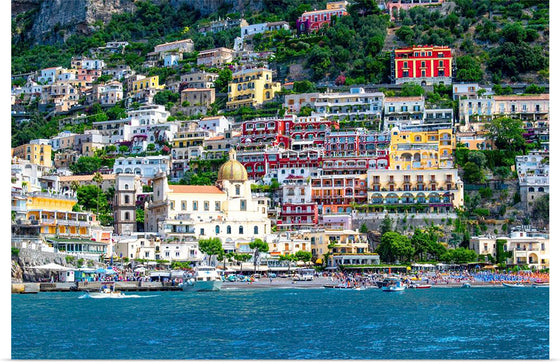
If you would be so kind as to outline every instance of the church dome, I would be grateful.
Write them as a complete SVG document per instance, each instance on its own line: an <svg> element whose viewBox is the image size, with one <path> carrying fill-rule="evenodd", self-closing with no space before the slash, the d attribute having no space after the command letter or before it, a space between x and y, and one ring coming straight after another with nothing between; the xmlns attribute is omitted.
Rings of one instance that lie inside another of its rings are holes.
<svg viewBox="0 0 560 364"><path fill-rule="evenodd" d="M236 160L236 155L233 149L229 153L229 160L221 166L219 170L218 175L217 181L221 181L225 180L239 182L243 182L248 180L248 176L247 172L245 168L241 163Z"/></svg>

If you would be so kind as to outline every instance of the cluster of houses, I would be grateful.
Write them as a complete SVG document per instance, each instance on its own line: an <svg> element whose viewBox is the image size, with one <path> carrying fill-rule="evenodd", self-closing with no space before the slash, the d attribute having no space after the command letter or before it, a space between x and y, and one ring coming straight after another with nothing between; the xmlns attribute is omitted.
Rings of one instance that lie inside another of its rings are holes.
<svg viewBox="0 0 560 364"><path fill-rule="evenodd" d="M179 75L180 79L161 86L158 76L138 75L127 66L108 67L102 59L73 57L70 68L52 67L28 76L26 85L11 89L14 108L35 99L42 106L54 105L54 112L63 113L96 103L106 108L125 100L126 118L92 122L92 128L81 133L63 131L49 139L36 139L12 149L12 242L18 246L35 246L76 256L199 262L204 258L197 246L200 239L219 238L226 252L251 253L250 243L258 238L269 244L268 265L282 266L278 256L306 250L312 253L314 262L333 266L349 257L361 257L369 262L379 262L371 241L357 229L369 219L381 219L388 213L455 217L454 210L464 205L464 185L454 164L453 153L459 143L474 151L493 148L482 127L490 119L505 115L523 120L529 138L538 138L544 150L516 158L521 200L528 211L539 196L548 193L548 94L499 96L477 84L453 84L453 53L449 47L417 46L394 50L391 65L394 88L408 82L428 87L441 84L451 85L460 110L434 107L422 96L409 97L387 96L376 87L356 87L344 92L322 92L276 95L283 87L263 57L245 47L252 36L274 30L290 30L286 22L254 24L228 18L203 25L200 31L215 32L239 26L241 33L233 50L224 47L197 52L197 70ZM226 110L248 107L258 108L269 101L282 101L286 114L237 122L222 115L205 116L216 100L218 74L208 69L230 67L234 72L227 87ZM94 212L74 212L78 187L92 184L112 193L113 225L102 226ZM194 43L189 39L157 45L145 60L149 66L177 67L185 53L194 52ZM297 32L311 32L329 24L336 17L347 15L345 1L327 3L326 9L306 12L297 21ZM100 167L101 182L93 175L74 175L69 168L82 157L94 157L99 150L115 158L112 167ZM181 185L175 184L205 163L220 162L214 186ZM153 96L165 89L180 93L180 110L189 116L200 115L190 120L176 120L165 106L153 104ZM513 264L524 262L538 268L548 267L548 239L531 242L532 235L525 235L525 242L539 248L525 259L515 254ZM121 52L129 43L113 42L96 50L97 54ZM491 249L483 237L474 237L472 244L480 254ZM87 115L76 115L60 120L60 126L83 123ZM386 3L392 9L415 3L400 0ZM277 182L280 187L271 193L254 185L273 185ZM516 236L512 235L512 249L521 249ZM418 1L429 6L442 1ZM143 223L137 218L142 210ZM304 109L312 112L300 116Z"/></svg>

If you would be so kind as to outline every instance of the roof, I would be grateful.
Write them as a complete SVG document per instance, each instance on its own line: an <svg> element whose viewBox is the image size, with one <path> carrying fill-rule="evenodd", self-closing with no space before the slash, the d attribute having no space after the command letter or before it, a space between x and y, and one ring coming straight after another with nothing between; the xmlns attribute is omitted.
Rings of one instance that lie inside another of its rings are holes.
<svg viewBox="0 0 560 364"><path fill-rule="evenodd" d="M209 92L213 90L214 89L208 88L186 88L188 89L184 89L180 92Z"/></svg>
<svg viewBox="0 0 560 364"><path fill-rule="evenodd" d="M169 185L169 188L172 193L176 193L199 194L224 194L224 192L218 188L214 186L207 186L185 185Z"/></svg>
<svg viewBox="0 0 560 364"><path fill-rule="evenodd" d="M94 175L72 175L70 176L60 176L59 178L59 182L65 182L78 181L76 182L85 181L90 181L92 180ZM114 180L117 176L114 174L102 174L103 180Z"/></svg>
<svg viewBox="0 0 560 364"><path fill-rule="evenodd" d="M425 99L421 96L411 96L409 97L386 97L385 100L386 102L390 102L409 101L422 101Z"/></svg>
<svg viewBox="0 0 560 364"><path fill-rule="evenodd" d="M513 95L499 96L495 96L493 97L495 101L499 101L516 100L530 100L534 99L545 100L549 100L549 94L536 94L534 95Z"/></svg>
<svg viewBox="0 0 560 364"><path fill-rule="evenodd" d="M300 16L303 17L307 15L317 14L326 13L333 13L343 10L341 11L346 12L348 11L344 8L337 8L333 9L326 9L310 11L305 12Z"/></svg>
<svg viewBox="0 0 560 364"><path fill-rule="evenodd" d="M177 44L185 42L189 43L193 43L194 42L190 39L183 39L185 40L180 40L172 42L165 43L156 45L155 47L157 48L158 47L170 45Z"/></svg>
<svg viewBox="0 0 560 364"><path fill-rule="evenodd" d="M218 140L222 140L226 138L222 135L218 135L218 136L211 137L206 139L208 141Z"/></svg>

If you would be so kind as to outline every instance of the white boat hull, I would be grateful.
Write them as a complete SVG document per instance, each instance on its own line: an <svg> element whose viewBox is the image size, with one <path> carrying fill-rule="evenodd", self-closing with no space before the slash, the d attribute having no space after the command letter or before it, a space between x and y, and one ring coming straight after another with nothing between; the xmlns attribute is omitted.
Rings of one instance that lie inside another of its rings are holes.
<svg viewBox="0 0 560 364"><path fill-rule="evenodd" d="M388 287L382 287L382 290L385 292L395 292L404 291L405 289L405 287L404 286L398 287L394 286L390 286Z"/></svg>
<svg viewBox="0 0 560 364"><path fill-rule="evenodd" d="M186 282L182 285L183 291L216 291L221 290L222 284L223 283L220 279L220 281L215 280L217 281L204 281Z"/></svg>
<svg viewBox="0 0 560 364"><path fill-rule="evenodd" d="M125 295L119 292L117 293L110 293L96 292L87 293L90 298L98 299L109 298L123 298L126 296Z"/></svg>

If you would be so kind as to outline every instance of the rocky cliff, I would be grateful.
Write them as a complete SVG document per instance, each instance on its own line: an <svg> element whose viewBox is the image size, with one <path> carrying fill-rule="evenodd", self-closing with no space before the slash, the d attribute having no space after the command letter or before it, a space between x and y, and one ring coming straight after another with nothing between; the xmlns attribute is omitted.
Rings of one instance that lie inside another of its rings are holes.
<svg viewBox="0 0 560 364"><path fill-rule="evenodd" d="M23 13L33 11L33 24L26 38L30 40L34 43L51 43L64 40L71 35L78 33L88 34L94 29L94 25L97 21L108 22L113 14L133 11L134 7L134 0L19 0L12 0L12 16L14 17Z"/></svg>
<svg viewBox="0 0 560 364"><path fill-rule="evenodd" d="M63 41L73 34L90 34L95 28L94 24L99 21L106 23L110 20L112 15L125 12L131 12L135 10L134 0L12 0L12 20L21 14L27 14L31 23L23 29L24 39L36 44L50 44ZM263 5L262 0L151 0L157 4L168 2L172 6L177 7L186 4L199 11L204 16L215 12L220 8L225 7L232 12L240 12L261 10Z"/></svg>

